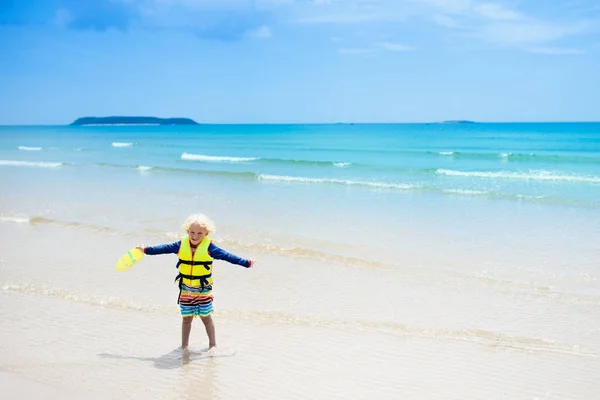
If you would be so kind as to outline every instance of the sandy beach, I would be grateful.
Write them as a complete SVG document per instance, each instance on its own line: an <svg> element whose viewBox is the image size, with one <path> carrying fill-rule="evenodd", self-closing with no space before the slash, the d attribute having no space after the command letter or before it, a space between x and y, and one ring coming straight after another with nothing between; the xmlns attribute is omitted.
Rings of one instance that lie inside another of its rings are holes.
<svg viewBox="0 0 600 400"><path fill-rule="evenodd" d="M92 398L229 399L296 398L535 399L591 399L599 390L600 361L595 333L597 298L571 297L530 287L457 278L423 279L423 272L409 268L395 271L385 267L359 266L254 252L247 255L260 260L252 271L224 264L215 269L215 298L218 352L209 355L206 351L206 337L199 321L195 321L189 356L178 350L180 320L175 302L172 260L148 257L129 271L117 273L111 267L126 238L89 229L13 223L0 225L4 249L2 259L1 344L3 389L10 399L20 397L22 382L27 382L33 398ZM39 243L35 252L28 251L31 236ZM230 252L245 253L242 248L230 247ZM29 265L27 272L11 266ZM87 260L79 266L72 260Z"/></svg>

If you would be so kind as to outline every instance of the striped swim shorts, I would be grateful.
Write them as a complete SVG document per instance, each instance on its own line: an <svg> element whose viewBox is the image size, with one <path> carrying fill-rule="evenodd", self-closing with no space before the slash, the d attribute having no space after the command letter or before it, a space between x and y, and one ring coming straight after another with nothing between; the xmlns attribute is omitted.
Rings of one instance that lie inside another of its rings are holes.
<svg viewBox="0 0 600 400"><path fill-rule="evenodd" d="M210 315L214 312L213 305L212 286L206 286L203 288L197 287L199 288L189 287L182 283L180 298L179 301L181 314L183 317L187 317L191 316L196 317L205 317Z"/></svg>

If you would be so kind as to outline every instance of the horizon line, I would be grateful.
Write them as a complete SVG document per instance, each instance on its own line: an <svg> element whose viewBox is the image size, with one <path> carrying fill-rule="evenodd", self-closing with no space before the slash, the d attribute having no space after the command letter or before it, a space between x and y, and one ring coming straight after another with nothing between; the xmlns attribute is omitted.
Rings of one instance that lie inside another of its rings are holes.
<svg viewBox="0 0 600 400"><path fill-rule="evenodd" d="M47 124L43 123L31 124L0 124L0 127L80 127L118 126L120 127L147 126L184 126L191 127L199 125L404 125L445 124L465 125L476 124L524 124L547 123L600 123L600 120L556 120L536 121L532 120L520 121L487 121L465 120L418 121L409 122L405 121L402 122L398 121L367 122L351 121L347 122L343 121L335 122L199 122L194 120L198 125L158 124L105 124L83 125L72 125L72 123L64 124Z"/></svg>

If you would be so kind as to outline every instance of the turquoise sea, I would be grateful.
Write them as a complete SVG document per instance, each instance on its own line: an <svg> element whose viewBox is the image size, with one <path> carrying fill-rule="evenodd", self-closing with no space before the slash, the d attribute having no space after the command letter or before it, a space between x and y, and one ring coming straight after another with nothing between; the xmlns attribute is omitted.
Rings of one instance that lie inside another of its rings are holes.
<svg viewBox="0 0 600 400"><path fill-rule="evenodd" d="M266 183L286 183L298 185L298 191L318 191L333 186L360 188L363 192L383 190L382 196L393 192L416 195L479 197L490 201L501 200L574 207L600 207L600 123L453 124L230 125L107 127L0 127L0 167L29 167L76 169L93 179L119 171L124 175L133 170L168 177L174 183L187 185L199 176L216 177L225 182L244 181L260 185Z"/></svg>

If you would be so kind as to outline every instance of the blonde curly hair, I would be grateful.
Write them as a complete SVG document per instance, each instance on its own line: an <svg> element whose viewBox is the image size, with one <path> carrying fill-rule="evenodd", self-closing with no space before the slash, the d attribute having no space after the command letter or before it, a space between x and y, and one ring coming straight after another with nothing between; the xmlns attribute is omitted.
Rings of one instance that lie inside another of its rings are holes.
<svg viewBox="0 0 600 400"><path fill-rule="evenodd" d="M192 225L197 224L208 231L208 235L214 233L216 229L214 223L210 218L203 214L191 214L186 220L182 226L183 231L189 234L189 230Z"/></svg>

